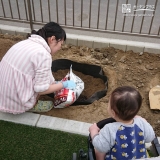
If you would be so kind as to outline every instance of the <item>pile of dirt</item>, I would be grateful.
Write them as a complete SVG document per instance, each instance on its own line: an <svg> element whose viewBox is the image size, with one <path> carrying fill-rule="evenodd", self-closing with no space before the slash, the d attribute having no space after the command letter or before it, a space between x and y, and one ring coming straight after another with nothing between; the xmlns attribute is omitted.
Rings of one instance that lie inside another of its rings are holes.
<svg viewBox="0 0 160 160"><path fill-rule="evenodd" d="M160 54L154 54L145 52L143 53L134 53L132 50L125 52L121 50L113 48L114 47L102 48L103 49L97 48L95 49L84 46L78 46L68 45L64 44L59 52L54 55L53 60L58 59L63 59L65 58L76 62L96 65L101 66L105 74L108 78L108 88L107 95L99 100L89 105L72 106L62 109L53 109L47 113L42 113L45 115L58 117L87 122L89 123L93 123L106 118L109 116L107 112L108 99L113 89L119 86L128 85L136 87L140 92L143 98L143 103L141 108L139 112L139 115L145 118L153 127L157 135L160 136L160 110L150 110L149 97L149 92L151 88L157 85L160 85ZM102 81L91 76L85 75L81 73L75 72L73 69L73 72L81 78L85 82L85 86L84 95L89 97L94 92L100 89L100 90L104 88L104 85ZM0 35L0 60L8 49L14 44L24 38L21 36L14 36ZM66 75L67 71L63 70L53 74L57 79L61 79ZM50 97L42 96L41 99L51 99Z"/></svg>

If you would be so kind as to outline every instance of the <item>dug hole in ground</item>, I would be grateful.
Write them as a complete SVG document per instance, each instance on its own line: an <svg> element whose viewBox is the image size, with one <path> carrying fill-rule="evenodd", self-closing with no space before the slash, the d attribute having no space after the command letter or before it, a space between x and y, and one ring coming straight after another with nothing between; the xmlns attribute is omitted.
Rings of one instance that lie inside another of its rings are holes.
<svg viewBox="0 0 160 160"><path fill-rule="evenodd" d="M105 96L97 101L94 101L92 104L86 105L71 106L64 108L60 109L54 108L50 111L46 113L41 114L51 116L92 123L97 122L108 117L107 108L109 96L114 89L119 86L128 85L133 86L137 88L141 94L143 98L143 103L141 108L138 114L146 119L153 127L157 135L160 136L160 110L151 110L149 100L149 93L150 89L157 85L160 85L160 53L156 54L144 52L143 54L135 53L131 50L126 52L112 47L104 48L100 49L99 47L95 49L84 46L78 46L68 45L64 44L59 52L54 55L53 60L60 59L68 59L79 63L83 63L96 65L101 66L105 74L108 79L108 88L106 96ZM105 86L102 80L88 75L85 75L79 72L75 71L73 66L73 72L83 80L85 84L85 87L83 93L85 96L89 97L95 92L99 90L103 90ZM21 36L6 35L0 34L0 61L6 52L11 46L24 38ZM60 70L53 74L56 79L62 79L66 74L68 70ZM42 96L40 99L46 100L47 99L52 100L49 96Z"/></svg>

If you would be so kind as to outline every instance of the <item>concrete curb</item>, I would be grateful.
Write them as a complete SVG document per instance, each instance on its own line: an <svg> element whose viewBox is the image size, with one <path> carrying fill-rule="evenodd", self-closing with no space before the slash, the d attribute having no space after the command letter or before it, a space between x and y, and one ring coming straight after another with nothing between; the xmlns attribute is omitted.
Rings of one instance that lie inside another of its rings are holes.
<svg viewBox="0 0 160 160"><path fill-rule="evenodd" d="M132 50L135 52L143 52L156 53L160 54L160 44L158 43L152 43L136 41L132 41L119 39L103 38L101 37L87 36L83 35L71 34L67 33L67 37L66 44L71 44L77 46L84 46L84 45L91 48L95 48L110 47L110 46L115 48L120 49L124 51ZM19 35L17 34L25 35L28 33L30 33L30 29L29 28L25 28L12 26L4 25L0 25L0 33L5 34L10 34Z"/></svg>
<svg viewBox="0 0 160 160"><path fill-rule="evenodd" d="M16 123L33 126L42 128L46 128L56 130L58 130L71 133L78 134L86 136L90 135L88 130L91 125L92 124L88 123L77 121L66 119L54 117L37 114L33 113L27 112L20 114L15 115L13 114L8 113L0 112L0 120L2 120Z"/></svg>
<svg viewBox="0 0 160 160"><path fill-rule="evenodd" d="M38 114L30 113L28 112L21 114L16 115L7 113L0 112L0 120L2 120L12 122L26 125L35 126L36 126L36 124L38 121L40 117L40 115Z"/></svg>
<svg viewBox="0 0 160 160"><path fill-rule="evenodd" d="M156 43L140 42L130 41L126 40L114 39L104 38L98 37L86 36L70 34L67 34L67 38L66 42L67 44L71 44L81 46L85 45L91 48L95 48L110 47L110 46L115 48L120 49L124 51L133 50L135 52L144 52L155 53L159 53L160 55L160 44Z"/></svg>

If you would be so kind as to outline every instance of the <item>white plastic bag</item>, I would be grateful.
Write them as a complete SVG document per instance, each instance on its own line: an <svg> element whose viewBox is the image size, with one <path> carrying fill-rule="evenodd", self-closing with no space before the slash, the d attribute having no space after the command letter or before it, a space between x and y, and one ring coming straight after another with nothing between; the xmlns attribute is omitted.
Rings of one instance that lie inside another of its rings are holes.
<svg viewBox="0 0 160 160"><path fill-rule="evenodd" d="M65 81L70 80L74 81L76 84L76 86L74 90L68 89L65 88L60 90L56 92L55 91L54 102L54 108L63 108L69 106L75 102L78 98L82 92L84 88L84 82L77 76L72 72L72 66L71 64L70 71L61 81Z"/></svg>

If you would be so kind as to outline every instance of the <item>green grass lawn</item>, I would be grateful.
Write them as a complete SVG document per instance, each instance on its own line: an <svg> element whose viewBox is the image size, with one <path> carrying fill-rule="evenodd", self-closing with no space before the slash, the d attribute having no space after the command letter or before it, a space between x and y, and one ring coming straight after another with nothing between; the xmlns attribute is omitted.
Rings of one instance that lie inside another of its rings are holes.
<svg viewBox="0 0 160 160"><path fill-rule="evenodd" d="M10 122L0 121L0 160L72 160L72 156L73 152L78 152L82 147L86 153L87 151L87 139L88 137L80 135L72 134L60 131L52 130L48 129L40 128L24 125L12 123Z"/></svg>

